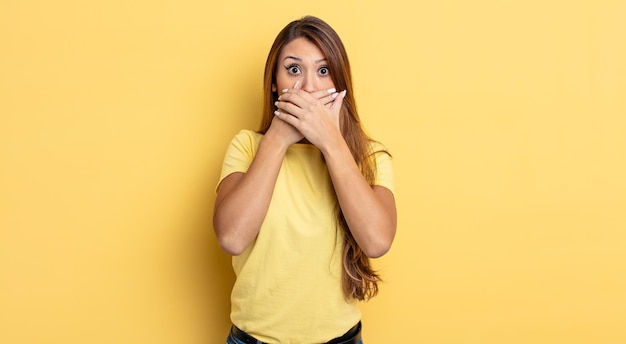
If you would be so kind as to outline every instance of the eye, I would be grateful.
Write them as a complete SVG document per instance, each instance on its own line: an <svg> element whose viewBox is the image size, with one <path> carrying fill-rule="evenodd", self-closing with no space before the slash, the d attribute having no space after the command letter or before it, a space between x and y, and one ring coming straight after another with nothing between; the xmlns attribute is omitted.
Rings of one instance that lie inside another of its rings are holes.
<svg viewBox="0 0 626 344"><path fill-rule="evenodd" d="M318 71L320 75L324 76L328 76L330 73L330 71L328 67L326 66L321 66Z"/></svg>
<svg viewBox="0 0 626 344"><path fill-rule="evenodd" d="M288 74L292 75L296 75L300 74L301 71L299 66L294 64L290 65L285 67L288 73Z"/></svg>

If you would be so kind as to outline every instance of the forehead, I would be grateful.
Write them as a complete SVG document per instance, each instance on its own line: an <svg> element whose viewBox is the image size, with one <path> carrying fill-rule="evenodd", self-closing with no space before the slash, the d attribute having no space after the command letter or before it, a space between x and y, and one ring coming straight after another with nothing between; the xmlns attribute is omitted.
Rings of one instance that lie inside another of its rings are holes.
<svg viewBox="0 0 626 344"><path fill-rule="evenodd" d="M303 60L310 60L317 61L326 58L320 49L314 44L308 40L304 38L297 38L284 46L280 55L280 59L281 61L290 56L293 57L299 58Z"/></svg>

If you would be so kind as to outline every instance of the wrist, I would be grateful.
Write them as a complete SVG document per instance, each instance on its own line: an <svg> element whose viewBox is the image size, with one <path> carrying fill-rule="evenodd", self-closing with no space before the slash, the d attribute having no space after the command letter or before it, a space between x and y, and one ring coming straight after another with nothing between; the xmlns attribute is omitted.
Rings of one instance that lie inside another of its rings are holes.
<svg viewBox="0 0 626 344"><path fill-rule="evenodd" d="M345 148L349 150L348 145L343 137L343 136L339 130L335 134L329 135L317 146L324 155L330 154L339 150Z"/></svg>
<svg viewBox="0 0 626 344"><path fill-rule="evenodd" d="M277 150L282 154L286 153L287 149L291 145L277 135L270 129L264 135L261 141L261 145Z"/></svg>
<svg viewBox="0 0 626 344"><path fill-rule="evenodd" d="M331 155L339 152L345 150L350 150L343 136L339 132L339 134L332 138L327 140L324 140L322 144L318 146L323 155L328 158Z"/></svg>

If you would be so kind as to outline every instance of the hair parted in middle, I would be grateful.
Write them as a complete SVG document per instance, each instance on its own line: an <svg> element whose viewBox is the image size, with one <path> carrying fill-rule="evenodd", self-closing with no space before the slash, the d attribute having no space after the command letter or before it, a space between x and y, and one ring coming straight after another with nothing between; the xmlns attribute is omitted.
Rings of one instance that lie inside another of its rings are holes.
<svg viewBox="0 0 626 344"><path fill-rule="evenodd" d="M371 151L373 141L364 131L361 125L357 111L354 95L350 67L346 51L340 38L333 28L321 19L311 16L306 16L288 24L277 36L269 52L264 71L264 94L262 119L259 132L263 134L269 129L274 116L274 104L277 100L279 94L273 89L276 84L276 73L279 57L285 45L298 38L304 38L318 47L324 55L327 60L331 78L337 90L347 90L340 112L340 129L353 157L367 182L373 186L376 174L376 166L374 158L375 151ZM344 296L348 299L366 300L376 295L378 291L378 284L381 280L379 275L374 271L367 256L358 245L351 233L342 211L337 203L337 221L342 229L344 244L342 261L343 265L342 279Z"/></svg>

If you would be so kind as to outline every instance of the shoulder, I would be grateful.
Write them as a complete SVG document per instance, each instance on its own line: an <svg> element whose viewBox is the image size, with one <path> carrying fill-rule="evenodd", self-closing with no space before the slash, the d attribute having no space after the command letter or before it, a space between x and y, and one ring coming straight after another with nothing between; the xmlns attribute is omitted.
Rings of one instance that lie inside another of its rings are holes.
<svg viewBox="0 0 626 344"><path fill-rule="evenodd" d="M390 157L391 155L389 151L386 146L379 142L374 140L370 140L369 142L368 153L370 155L380 155L381 153Z"/></svg>
<svg viewBox="0 0 626 344"><path fill-rule="evenodd" d="M394 181L391 157L392 157L386 146L379 142L371 140L369 147L369 158L374 162L375 174L375 178L374 185L382 186L390 190L393 195L394 191Z"/></svg>
<svg viewBox="0 0 626 344"><path fill-rule="evenodd" d="M263 135L254 131L246 129L242 129L231 139L231 146L239 147L248 150L256 150L263 136Z"/></svg>
<svg viewBox="0 0 626 344"><path fill-rule="evenodd" d="M244 141L255 142L259 142L263 136L263 134L247 129L242 129L235 135L234 140Z"/></svg>

